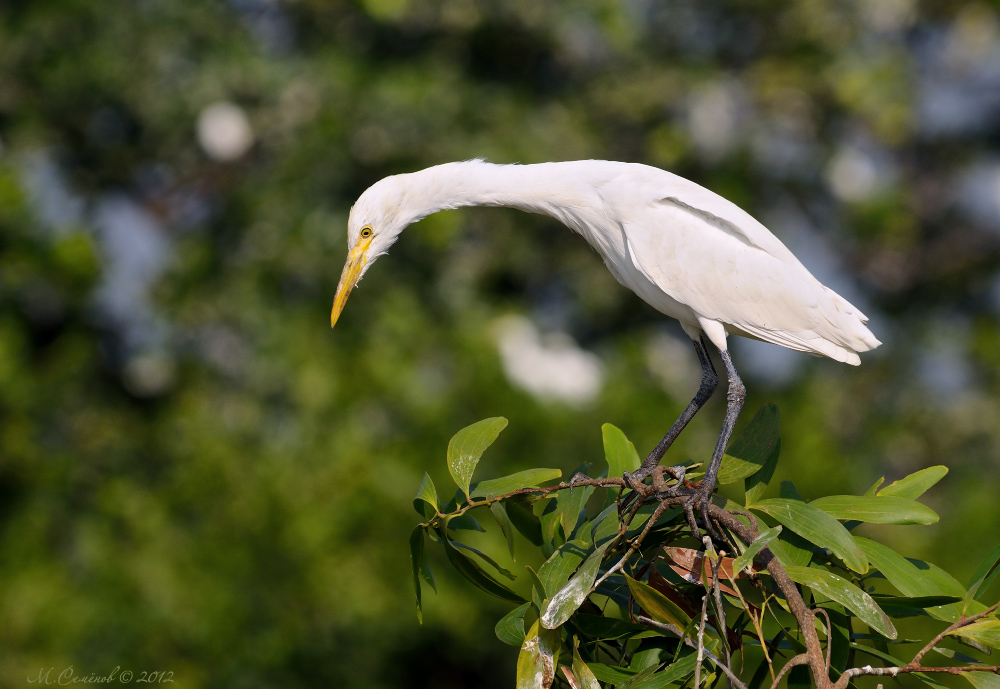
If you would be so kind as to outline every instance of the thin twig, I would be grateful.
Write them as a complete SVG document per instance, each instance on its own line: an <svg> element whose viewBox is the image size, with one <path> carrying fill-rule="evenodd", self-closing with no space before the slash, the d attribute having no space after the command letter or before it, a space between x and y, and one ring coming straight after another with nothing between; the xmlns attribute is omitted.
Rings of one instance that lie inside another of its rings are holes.
<svg viewBox="0 0 1000 689"><path fill-rule="evenodd" d="M832 626L831 619L827 611L822 608L815 608L813 611L814 618L817 613L822 614L826 621L826 640L827 644L826 655L826 671L828 677L831 665L832 643Z"/></svg>
<svg viewBox="0 0 1000 689"><path fill-rule="evenodd" d="M736 593L740 601L753 623L765 657L765 659L768 664L772 680L775 676L772 662L768 652L768 648L761 625L763 620L764 610L761 611L761 620L759 621L752 611L750 606L744 598L733 576L723 570L730 582L731 586ZM765 607L767 602L765 598Z"/></svg>
<svg viewBox="0 0 1000 689"><path fill-rule="evenodd" d="M697 637L697 658L695 670L694 689L700 689L700 675L701 665L703 658L704 650L704 632L707 621L707 616L708 594L703 595L703 602Z"/></svg>
<svg viewBox="0 0 1000 689"><path fill-rule="evenodd" d="M595 589L614 573L621 569L629 558L638 550L647 534L666 510L670 507L670 500L663 500L657 507L647 522L642 531L635 539L626 553L621 559L596 581L592 589Z"/></svg>
<svg viewBox="0 0 1000 689"><path fill-rule="evenodd" d="M719 579L719 572L722 559L725 555L725 551L719 551L714 559L710 560L712 569L713 587L712 585L717 620L724 653L724 658L727 665L732 665L732 660L727 635L727 627L721 594ZM707 547L711 545L710 539L708 539Z"/></svg>
<svg viewBox="0 0 1000 689"><path fill-rule="evenodd" d="M794 667L801 665L808 664L810 660L808 653L802 653L791 658L781 669L771 685L771 689L776 689L785 675L789 671Z"/></svg>
<svg viewBox="0 0 1000 689"><path fill-rule="evenodd" d="M958 629L968 625L981 618L989 615L1000 606L1000 602L983 611L967 618L964 617L947 628L935 637L924 647L917 653L908 665L919 665L925 654L931 650L946 636L950 633Z"/></svg>
<svg viewBox="0 0 1000 689"><path fill-rule="evenodd" d="M667 624L656 621L644 616L638 616L637 621L644 625L668 632L676 636L680 637L685 645L691 648L697 648L695 643L685 636L682 630L671 624ZM705 649L704 653L707 658L723 671L737 689L747 689L747 687L738 677L733 671L730 666L723 662L710 652Z"/></svg>

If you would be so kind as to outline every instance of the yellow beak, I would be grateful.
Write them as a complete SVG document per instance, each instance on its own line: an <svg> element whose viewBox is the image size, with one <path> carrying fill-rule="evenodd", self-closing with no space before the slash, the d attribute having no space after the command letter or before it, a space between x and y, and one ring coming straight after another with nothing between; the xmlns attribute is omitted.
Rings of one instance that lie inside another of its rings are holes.
<svg viewBox="0 0 1000 689"><path fill-rule="evenodd" d="M366 263L366 254L370 241L361 241L349 253L336 292L331 313L331 328L335 326L351 292L357 282Z"/></svg>

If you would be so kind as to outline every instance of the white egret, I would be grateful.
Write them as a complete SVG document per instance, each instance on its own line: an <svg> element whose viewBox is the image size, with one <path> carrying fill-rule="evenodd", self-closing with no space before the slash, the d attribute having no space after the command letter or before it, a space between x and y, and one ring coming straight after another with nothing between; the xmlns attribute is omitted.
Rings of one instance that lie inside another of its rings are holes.
<svg viewBox="0 0 1000 689"><path fill-rule="evenodd" d="M690 494L685 507L694 530L693 509L697 506L707 529L713 532L704 508L714 489L722 457L746 393L727 348L727 335L740 335L858 366L858 354L881 344L866 326L867 317L835 292L821 284L774 235L747 213L720 196L679 176L645 165L593 160L525 165L494 165L480 159L446 164L382 179L364 192L351 210L348 227L348 255L332 307L331 326L336 322L353 288L377 258L384 254L408 225L440 210L469 206L503 206L549 215L584 237L603 259L613 276L659 312L678 320L693 343L702 367L702 382L695 397L635 473L624 476L631 486L652 474L667 449L716 388L718 380L702 335L719 349L729 382L727 413L708 468L698 490L685 489L681 467L666 470L678 480L670 494Z"/></svg>

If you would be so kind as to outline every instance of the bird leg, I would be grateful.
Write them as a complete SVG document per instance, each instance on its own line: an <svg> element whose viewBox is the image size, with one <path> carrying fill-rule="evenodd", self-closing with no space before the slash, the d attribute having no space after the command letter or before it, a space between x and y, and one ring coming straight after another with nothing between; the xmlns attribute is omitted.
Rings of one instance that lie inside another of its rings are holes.
<svg viewBox="0 0 1000 689"><path fill-rule="evenodd" d="M695 396L671 427L663 438L645 459L639 469L632 473L626 472L624 478L627 484L634 489L636 484L642 482L651 475L668 449L701 407L705 404L717 388L719 379L708 353L707 348L703 339L693 341L702 369L702 375L700 387Z"/></svg>
<svg viewBox="0 0 1000 689"><path fill-rule="evenodd" d="M701 515L702 522L708 532L718 540L718 536L708 517L708 505L713 493L725 450L746 397L746 390L735 368L728 350L719 350L725 366L729 385L727 397L727 410L720 434L709 466L700 485L683 505L694 536L701 539L693 518L693 510L696 506Z"/></svg>

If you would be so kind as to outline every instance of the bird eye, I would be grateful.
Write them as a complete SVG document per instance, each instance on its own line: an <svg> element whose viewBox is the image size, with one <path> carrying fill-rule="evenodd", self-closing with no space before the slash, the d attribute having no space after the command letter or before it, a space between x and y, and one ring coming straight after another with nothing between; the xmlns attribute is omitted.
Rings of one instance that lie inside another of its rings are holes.
<svg viewBox="0 0 1000 689"><path fill-rule="evenodd" d="M370 226L366 226L361 229L360 234L361 238L370 238L373 234L373 230Z"/></svg>

